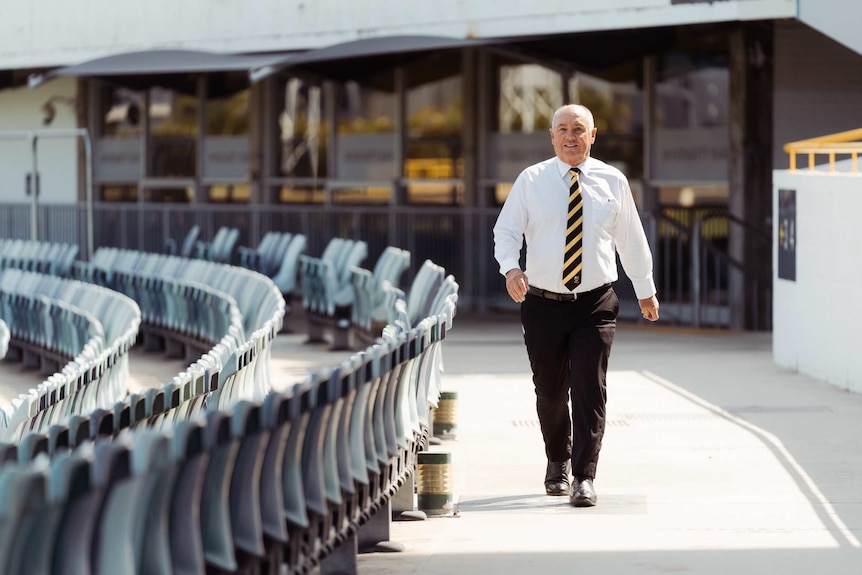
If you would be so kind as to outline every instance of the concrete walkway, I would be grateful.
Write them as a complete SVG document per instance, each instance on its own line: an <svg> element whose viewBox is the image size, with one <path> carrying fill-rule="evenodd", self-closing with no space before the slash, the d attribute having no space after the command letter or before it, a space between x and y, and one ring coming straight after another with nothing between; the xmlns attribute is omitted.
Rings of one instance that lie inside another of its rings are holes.
<svg viewBox="0 0 862 575"><path fill-rule="evenodd" d="M862 563L862 397L775 367L771 358L770 334L678 331L656 326L620 327L610 362L608 422L596 484L599 501L595 508L575 509L563 498L545 497L542 482L545 464L528 365L516 315L504 314L488 317L458 316L444 344L445 389L458 392L458 436L431 449L452 452L457 515L418 522L393 522L393 539L405 545L404 553L361 554L358 564L361 575L411 574L426 575L589 573L624 575L667 573L717 574L860 574ZM350 354L329 352L324 345L308 346L300 333L277 337L272 374L280 387L299 381L309 369L334 364ZM136 387L163 382L186 366L135 350L131 359ZM33 383L13 365L4 362L0 375L7 384L0 392L4 397Z"/></svg>
<svg viewBox="0 0 862 575"><path fill-rule="evenodd" d="M801 573L862 574L862 397L778 368L772 363L770 334L670 331L657 326L619 328L611 360L607 429L596 483L598 506L590 509L572 509L565 498L546 497L543 492L544 457L527 360L516 316L458 319L444 346L445 388L458 392L458 438L431 449L452 452L458 515L415 523L393 523L393 538L406 546L404 553L361 555L360 574L418 574L422 575L588 573L623 575L664 573L727 574Z"/></svg>

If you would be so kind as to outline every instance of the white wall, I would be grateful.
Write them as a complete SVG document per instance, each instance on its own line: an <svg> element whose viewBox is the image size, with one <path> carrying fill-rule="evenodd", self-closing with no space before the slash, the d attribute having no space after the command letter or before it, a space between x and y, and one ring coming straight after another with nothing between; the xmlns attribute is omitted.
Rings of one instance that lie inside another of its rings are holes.
<svg viewBox="0 0 862 575"><path fill-rule="evenodd" d="M862 175L775 171L774 176L773 210L776 215L773 233L774 247L773 258L774 296L773 353L776 364L822 380L841 388L862 392L862 348L862 305L858 302L862 289L862 227L855 221L862 212ZM779 189L796 189L796 281L780 280L777 275L778 223L777 193Z"/></svg>
<svg viewBox="0 0 862 575"><path fill-rule="evenodd" d="M52 81L34 90L24 88L0 91L0 138L4 133L47 129L73 129L78 127L73 106L77 80L65 78ZM37 144L41 189L38 201L46 203L74 203L77 198L77 142L71 139L57 140L42 139ZM25 177L32 169L31 143L24 139L9 141L0 139L0 202L30 203L32 198L25 194ZM55 99L56 116L49 127L44 127L42 105L52 97L60 97Z"/></svg>
<svg viewBox="0 0 862 575"><path fill-rule="evenodd" d="M583 0L542 0L535 2L516 0L352 0L149 0L145 2L130 0L30 0L19 2L4 0L0 9L0 60L4 69L25 68L76 63L109 54L155 48L185 48L227 52L275 51L318 47L361 37L402 34L490 37L616 29L708 22L793 17L796 13L796 0L605 0L596 3Z"/></svg>

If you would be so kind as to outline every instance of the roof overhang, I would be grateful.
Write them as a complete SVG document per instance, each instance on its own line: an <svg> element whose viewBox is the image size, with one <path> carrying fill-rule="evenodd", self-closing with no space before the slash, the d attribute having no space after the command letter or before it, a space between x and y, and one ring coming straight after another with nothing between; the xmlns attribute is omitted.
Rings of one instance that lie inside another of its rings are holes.
<svg viewBox="0 0 862 575"><path fill-rule="evenodd" d="M222 54L202 51L180 50L152 50L117 54L83 62L78 64L54 69L44 74L30 76L28 83L33 88L53 78L60 77L84 77L105 79L118 84L135 88L153 85L155 76L157 83L170 87L194 91L195 76L206 74L223 76L233 74L247 84L247 76L250 71L264 67L275 61L284 61L285 54L250 55Z"/></svg>
<svg viewBox="0 0 862 575"><path fill-rule="evenodd" d="M310 72L332 79L347 79L372 73L376 71L403 65L429 54L475 47L502 44L503 40L444 37L440 36L401 35L373 37L360 39L332 45L295 54L291 54L252 71L250 77L254 82L285 70L297 70Z"/></svg>

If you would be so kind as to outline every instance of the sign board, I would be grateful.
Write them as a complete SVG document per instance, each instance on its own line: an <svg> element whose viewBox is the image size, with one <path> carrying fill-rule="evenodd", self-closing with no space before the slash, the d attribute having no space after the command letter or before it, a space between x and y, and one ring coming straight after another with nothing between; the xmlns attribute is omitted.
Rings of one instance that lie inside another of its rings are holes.
<svg viewBox="0 0 862 575"><path fill-rule="evenodd" d="M548 129L537 132L525 133L492 133L488 140L488 150L487 163L490 172L489 177L501 182L514 181L525 168L554 156L554 151Z"/></svg>
<svg viewBox="0 0 862 575"><path fill-rule="evenodd" d="M380 133L378 134L358 134L342 135L338 137L336 149L337 149L336 174L338 178L354 180L385 181L391 181L396 176L395 155L395 136L391 133Z"/></svg>
<svg viewBox="0 0 862 575"><path fill-rule="evenodd" d="M728 180L729 139L727 126L702 128L657 129L655 133L655 147L652 179L661 182L678 182L683 185L695 182L723 182Z"/></svg>
<svg viewBox="0 0 862 575"><path fill-rule="evenodd" d="M778 189L778 214L777 239L776 243L778 247L778 278L796 282L796 247L797 241L796 218L796 190Z"/></svg>
<svg viewBox="0 0 862 575"><path fill-rule="evenodd" d="M119 182L136 181L142 177L142 141L138 138L121 138L108 137L97 139L94 144L94 178L99 181L115 181Z"/></svg>
<svg viewBox="0 0 862 575"><path fill-rule="evenodd" d="M205 177L212 179L222 178L227 179L245 179L249 177L250 161L250 147L249 136L224 136L208 137L204 139L203 171Z"/></svg>

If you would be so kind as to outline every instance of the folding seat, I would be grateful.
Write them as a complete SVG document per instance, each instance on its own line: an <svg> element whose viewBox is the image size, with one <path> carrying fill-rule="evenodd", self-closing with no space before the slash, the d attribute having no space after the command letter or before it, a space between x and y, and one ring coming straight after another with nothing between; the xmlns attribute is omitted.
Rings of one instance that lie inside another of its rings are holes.
<svg viewBox="0 0 862 575"><path fill-rule="evenodd" d="M374 307L374 301L375 279L371 272L363 268L353 267L351 270L351 283L353 290L353 304L351 308L351 321L353 326L362 332L370 335L371 329L371 314Z"/></svg>
<svg viewBox="0 0 862 575"><path fill-rule="evenodd" d="M407 293L407 313L409 322L411 326L427 316L433 298L444 278L444 269L430 260L425 260L420 268Z"/></svg>
<svg viewBox="0 0 862 575"><path fill-rule="evenodd" d="M354 501L356 493L350 468L350 460L346 453L347 449L346 433L349 427L350 407L347 402L350 392L351 372L352 364L348 361L333 369L325 383L325 398L330 407L330 413L324 438L324 475L329 518L328 522L331 527L331 532L324 540L324 550L329 553L341 539L340 537L349 527L348 501Z"/></svg>
<svg viewBox="0 0 862 575"><path fill-rule="evenodd" d="M365 467L364 441L362 439L366 431L364 426L367 397L363 397L361 390L368 387L361 379L365 364L363 356L355 354L341 364L339 376L337 382L329 381L339 386L332 391L340 398L341 410L334 436L334 449L338 472L342 501L335 524L340 526L340 534L342 539L355 533L359 518L358 509L363 502L362 497L368 491L360 487L368 484L368 476ZM354 440L351 435L355 433L358 437Z"/></svg>
<svg viewBox="0 0 862 575"><path fill-rule="evenodd" d="M195 241L196 248L195 259L211 260L216 250L221 249L221 246L229 230L227 227L220 227L216 232L211 242Z"/></svg>
<svg viewBox="0 0 862 575"><path fill-rule="evenodd" d="M148 454L143 463L151 462L144 485L144 505L134 533L135 574L143 575L159 575L173 572L171 549L170 526L171 503L180 473L180 469L196 466L189 461L199 456L202 445L201 433L202 429L200 423L184 421L178 423L170 435L149 431L141 436L152 439L145 439L141 450ZM137 432L135 438L135 451L139 448ZM162 462L154 461L155 456L161 458ZM184 478L195 477L192 473ZM141 468L135 465L136 472Z"/></svg>
<svg viewBox="0 0 862 575"><path fill-rule="evenodd" d="M274 244L278 242L280 234L276 232L266 232L263 237L255 248L244 246L237 246L238 264L247 269L261 272L264 266L264 260L265 256Z"/></svg>
<svg viewBox="0 0 862 575"><path fill-rule="evenodd" d="M389 416L385 410L385 404L387 392L387 385L395 356L396 350L391 341L384 341L371 348L371 368L372 386L370 391L368 416L371 422L372 434L366 437L366 460L371 482L371 497L373 501L373 506L378 505L386 490L388 478L386 474L389 461L389 450L387 444L386 420Z"/></svg>
<svg viewBox="0 0 862 575"><path fill-rule="evenodd" d="M119 442L104 442L97 444L86 442L68 457L86 459L90 464L90 474L79 473L75 475L76 484L66 486L70 492L59 524L53 564L54 571L61 575L91 575L96 572L96 559L92 553L100 526L99 522L103 511L105 500L115 483L129 477L131 473L129 448Z"/></svg>
<svg viewBox="0 0 862 575"><path fill-rule="evenodd" d="M171 464L168 455L168 438L160 433L144 429L131 434L121 434L113 441L128 450L129 464L128 474L116 477L106 495L94 543L95 575L112 575L118 573L137 573L143 555L159 551L166 553L167 547L145 549L143 534L154 489L162 471Z"/></svg>
<svg viewBox="0 0 862 575"><path fill-rule="evenodd" d="M78 456L73 456L69 453L58 453L49 461L44 455L30 467L30 471L44 474L43 501L35 506L18 527L9 562L1 571L8 575L50 575L61 571L53 569L54 551L61 521L67 505L89 487L90 460Z"/></svg>
<svg viewBox="0 0 862 575"><path fill-rule="evenodd" d="M283 515L288 533L288 544L285 548L286 561L292 572L296 571L305 561L309 561L307 541L311 536L312 526L309 516L305 484L306 467L304 457L306 437L312 410L316 407L312 402L313 398L312 390L315 376L310 375L301 383L296 385L290 390L291 398L289 418L291 422L284 454L282 472Z"/></svg>
<svg viewBox="0 0 862 575"><path fill-rule="evenodd" d="M49 436L38 433L29 433L21 439L18 445L18 463L23 466L34 460L40 454L48 454L49 450Z"/></svg>
<svg viewBox="0 0 862 575"><path fill-rule="evenodd" d="M302 248L304 251L305 237L301 234L281 233L264 261L264 266L260 271L271 278L276 277L279 273L286 256L289 247L299 235L302 239Z"/></svg>
<svg viewBox="0 0 862 575"><path fill-rule="evenodd" d="M227 439L229 432L227 415L220 413L212 413L206 422L199 420L185 420L176 422L171 443L171 452L178 465L177 477L171 490L169 509L169 532L172 568L175 575L198 575L206 571L202 533L202 496L204 480L213 450L221 442Z"/></svg>
<svg viewBox="0 0 862 575"><path fill-rule="evenodd" d="M375 375L372 366L372 350L357 353L355 357L356 367L353 375L355 390L352 400L353 407L351 412L348 435L351 471L357 491L353 521L357 522L364 521L364 514L371 504L372 482L379 469L375 464L374 429L372 417L372 394L374 389Z"/></svg>
<svg viewBox="0 0 862 575"><path fill-rule="evenodd" d="M332 530L329 501L340 502L340 493L336 492L337 482L332 475L332 469L327 467L328 459L325 452L326 437L330 430L329 426L333 405L328 399L326 391L326 380L319 374L311 374L306 381L309 386L309 397L311 408L310 416L306 427L302 453L302 466L304 495L309 526L303 533L304 537L301 546L303 557L313 562L318 561L323 550L323 545L332 535Z"/></svg>
<svg viewBox="0 0 862 575"><path fill-rule="evenodd" d="M299 398L290 393L269 393L261 405L261 424L270 436L265 448L260 477L260 496L261 528L264 541L265 560L262 565L264 572L275 574L279 572L281 564L285 561L285 547L289 542L287 526L284 513L285 501L283 483L283 467L287 456L288 438L292 425L296 425L299 405Z"/></svg>
<svg viewBox="0 0 862 575"><path fill-rule="evenodd" d="M201 501L200 528L206 564L217 569L234 572L238 566L234 546L231 523L229 494L231 476L238 452L239 443L232 432L229 416L214 410L206 413L207 421L206 433L208 440L207 448L211 453L205 476Z"/></svg>
<svg viewBox="0 0 862 575"><path fill-rule="evenodd" d="M200 232L200 227L196 224L190 228L185 237L182 245L177 255L183 258L190 258Z"/></svg>
<svg viewBox="0 0 862 575"><path fill-rule="evenodd" d="M48 430L48 436L49 442L48 449L48 453L53 457L60 453L68 451L70 449L69 438L69 429L68 425L62 423L58 423L50 426Z"/></svg>
<svg viewBox="0 0 862 575"><path fill-rule="evenodd" d="M219 249L214 248L214 252L212 261L219 263L230 264L233 262L233 256L240 234L239 230L236 228L230 228Z"/></svg>
<svg viewBox="0 0 862 575"><path fill-rule="evenodd" d="M230 491L229 496L231 529L239 569L257 572L260 565L266 554L261 505L261 475L266 451L270 436L270 429L263 424L260 404L247 401L241 401L233 407L231 418L231 432L234 439L239 444L235 462L230 480Z"/></svg>

